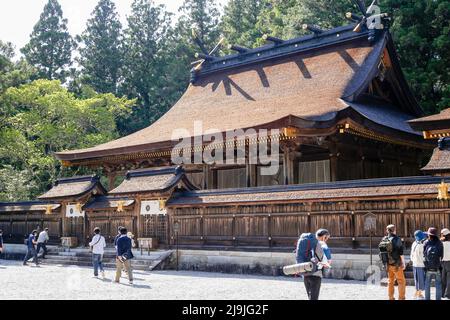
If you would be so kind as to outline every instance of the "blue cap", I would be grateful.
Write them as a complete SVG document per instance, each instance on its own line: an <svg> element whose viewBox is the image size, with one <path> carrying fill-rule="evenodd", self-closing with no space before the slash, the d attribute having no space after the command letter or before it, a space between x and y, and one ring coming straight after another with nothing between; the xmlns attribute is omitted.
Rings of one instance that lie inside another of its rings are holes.
<svg viewBox="0 0 450 320"><path fill-rule="evenodd" d="M420 241L424 240L427 236L427 233L424 232L420 230L416 230L414 234L416 241Z"/></svg>

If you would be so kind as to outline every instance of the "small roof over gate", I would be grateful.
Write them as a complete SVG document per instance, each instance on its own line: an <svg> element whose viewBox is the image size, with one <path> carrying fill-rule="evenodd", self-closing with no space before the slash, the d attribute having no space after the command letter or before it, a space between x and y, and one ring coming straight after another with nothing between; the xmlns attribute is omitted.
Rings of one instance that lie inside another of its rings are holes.
<svg viewBox="0 0 450 320"><path fill-rule="evenodd" d="M91 192L95 194L106 194L107 192L105 188L101 184L98 176L93 175L89 176L81 176L77 177L65 178L58 179L53 187L49 191L42 195L38 197L38 199L45 200L53 199L72 198L78 198L83 196Z"/></svg>
<svg viewBox="0 0 450 320"><path fill-rule="evenodd" d="M110 191L109 194L114 195L123 194L146 193L164 193L169 191L177 186L181 181L185 189L190 190L198 189L190 183L186 176L183 168L179 166L177 167L173 167L158 169L151 169L135 170L127 172L126 179L116 188Z"/></svg>

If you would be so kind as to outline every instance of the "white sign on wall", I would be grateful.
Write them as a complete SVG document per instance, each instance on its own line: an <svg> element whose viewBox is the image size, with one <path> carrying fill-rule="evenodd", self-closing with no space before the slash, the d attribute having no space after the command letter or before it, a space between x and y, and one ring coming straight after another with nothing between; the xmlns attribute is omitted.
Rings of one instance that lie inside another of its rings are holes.
<svg viewBox="0 0 450 320"><path fill-rule="evenodd" d="M85 216L85 212L80 210L81 209L79 205L74 204L72 205L67 205L66 208L66 217L83 217Z"/></svg>
<svg viewBox="0 0 450 320"><path fill-rule="evenodd" d="M167 212L167 210L159 203L161 202L157 200L154 200L150 201L142 201L141 203L141 207L140 214L143 215L158 215L163 214L164 216Z"/></svg>

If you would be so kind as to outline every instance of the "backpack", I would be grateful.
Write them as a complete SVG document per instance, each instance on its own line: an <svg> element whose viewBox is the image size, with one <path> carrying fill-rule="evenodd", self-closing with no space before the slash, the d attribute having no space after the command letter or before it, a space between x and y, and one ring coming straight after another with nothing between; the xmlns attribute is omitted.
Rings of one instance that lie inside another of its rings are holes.
<svg viewBox="0 0 450 320"><path fill-rule="evenodd" d="M440 261L438 244L437 243L435 244L428 244L425 254L425 265L427 269L439 269L440 267Z"/></svg>
<svg viewBox="0 0 450 320"><path fill-rule="evenodd" d="M393 241L393 237L387 236L383 238L379 244L379 249L380 253L379 254L381 262L382 260L383 265L395 265L397 261L394 258L392 252L393 254L394 246Z"/></svg>
<svg viewBox="0 0 450 320"><path fill-rule="evenodd" d="M302 233L297 243L296 256L297 263L311 262L311 259L314 257L313 254L318 243L318 241L313 233Z"/></svg>

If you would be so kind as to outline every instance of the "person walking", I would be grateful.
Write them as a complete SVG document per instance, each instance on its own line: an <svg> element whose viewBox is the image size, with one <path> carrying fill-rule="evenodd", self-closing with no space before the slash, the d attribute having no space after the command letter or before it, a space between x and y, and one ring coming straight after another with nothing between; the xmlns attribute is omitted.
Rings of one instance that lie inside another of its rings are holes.
<svg viewBox="0 0 450 320"><path fill-rule="evenodd" d="M119 283L122 272L122 268L125 268L128 274L129 284L133 285L133 278L131 266L131 262L130 260L134 257L132 251L132 244L131 240L127 235L127 229L122 227L120 236L117 240L116 263L116 270L115 283Z"/></svg>
<svg viewBox="0 0 450 320"><path fill-rule="evenodd" d="M410 258L413 266L413 272L415 284L416 291L415 298L419 300L424 300L425 280L425 276L424 253L424 246L423 242L425 241L427 236L426 233L421 231L422 230L418 230L414 232L415 240L412 245L411 250Z"/></svg>
<svg viewBox="0 0 450 320"><path fill-rule="evenodd" d="M436 300L441 300L442 296L442 277L440 269L441 265L441 261L443 257L443 245L438 236L438 232L436 228L432 227L428 229L428 239L424 243L424 260L426 272L425 289L425 299L430 301L431 297L431 282L433 278L435 278L436 292Z"/></svg>
<svg viewBox="0 0 450 320"><path fill-rule="evenodd" d="M124 227L120 226L118 228L118 234L115 236L114 241L114 246L117 251L117 241L118 239L121 235L121 229Z"/></svg>
<svg viewBox="0 0 450 320"><path fill-rule="evenodd" d="M97 226L95 229L94 227L94 235L91 242L89 243L90 249L91 247L93 265L94 271L94 277L98 277L98 271L100 268L101 274L103 279L105 279L105 273L102 262L104 253L104 248L106 247L106 243L105 238L101 235L100 230Z"/></svg>
<svg viewBox="0 0 450 320"><path fill-rule="evenodd" d="M441 231L441 239L443 242L443 252L444 250L442 261L442 298L450 299L450 230L446 228L442 230Z"/></svg>
<svg viewBox="0 0 450 320"><path fill-rule="evenodd" d="M27 262L29 258L33 257L33 261L36 265L37 266L38 265L38 261L37 252L35 247L37 243L37 231L33 230L31 234L28 237L26 242L27 248L27 252L24 259L23 264L23 265L27 265Z"/></svg>
<svg viewBox="0 0 450 320"><path fill-rule="evenodd" d="M47 242L49 241L48 228L45 228L44 231L40 232L37 241L37 250L36 248L37 253L36 254L38 255L42 247L43 251L42 259L46 259L45 256L46 255L48 251L46 245Z"/></svg>
<svg viewBox="0 0 450 320"><path fill-rule="evenodd" d="M406 281L404 273L406 266L404 258L404 246L401 239L396 234L396 226L392 224L386 227L387 235L382 240L379 245L381 261L382 260L386 267L388 275L388 292L389 300L395 300L395 290L394 286L396 280L398 284L399 300L406 300Z"/></svg>
<svg viewBox="0 0 450 320"><path fill-rule="evenodd" d="M315 270L310 273L303 274L305 288L308 296L308 300L319 300L321 285L323 274L323 268L329 267L329 263L331 260L331 255L330 251L326 251L329 256L330 260L325 264L326 256L324 250L328 250L326 243L330 237L329 231L325 229L320 229L314 234L303 234L297 242L296 257L297 263L313 262L315 266Z"/></svg>
<svg viewBox="0 0 450 320"><path fill-rule="evenodd" d="M2 257L3 251L3 232L0 228L0 258Z"/></svg>

